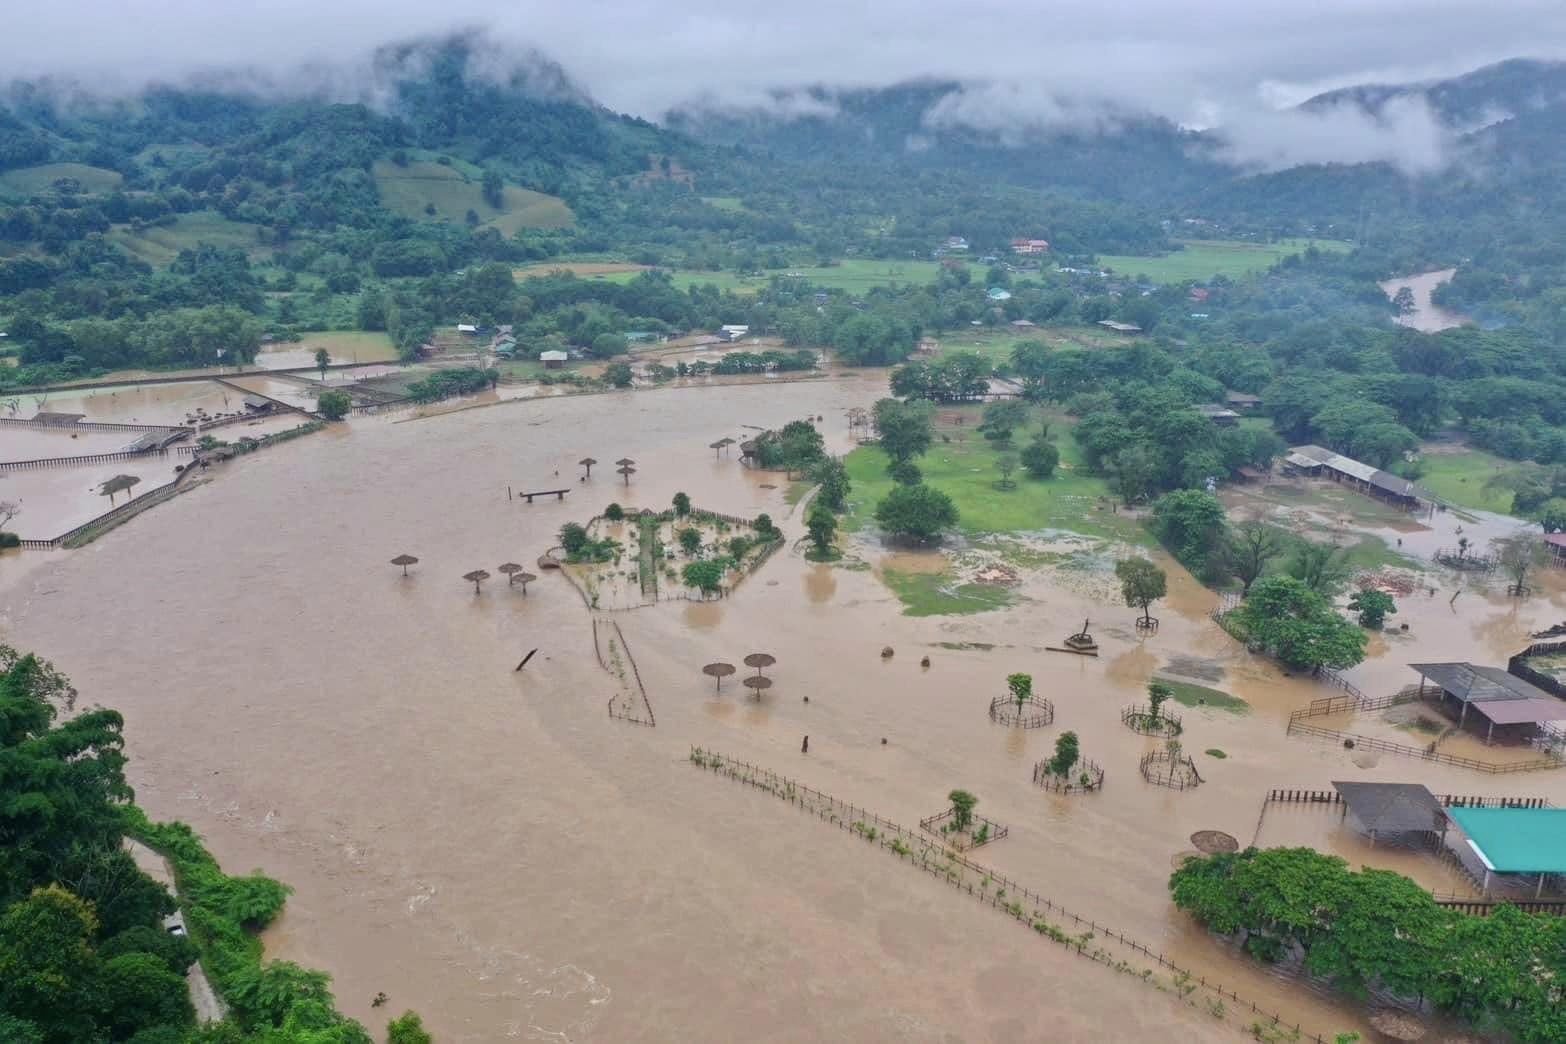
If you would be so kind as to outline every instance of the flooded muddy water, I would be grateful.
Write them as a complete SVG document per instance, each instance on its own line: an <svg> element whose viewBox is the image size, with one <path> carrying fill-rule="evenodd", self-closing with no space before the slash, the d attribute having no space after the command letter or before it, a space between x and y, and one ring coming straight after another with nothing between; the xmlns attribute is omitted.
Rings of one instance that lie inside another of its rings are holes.
<svg viewBox="0 0 1566 1044"><path fill-rule="evenodd" d="M65 390L19 395L20 407L16 416L26 419L41 411L84 414L85 421L179 426L200 409L213 416L243 410L243 393L217 382L199 380L157 384L129 384L79 390Z"/></svg>
<svg viewBox="0 0 1566 1044"><path fill-rule="evenodd" d="M1517 781L1389 758L1363 769L1342 749L1283 736L1287 712L1325 693L1244 652L1206 617L1211 595L1175 576L1158 635L1139 639L1111 586L1028 581L1016 607L967 616L906 617L872 570L812 565L793 549L804 525L790 516L782 476L757 477L707 448L718 437L819 413L831 447L847 448L843 411L882 394L880 378L551 398L422 418L373 418L226 464L224 474L77 552L0 557L0 633L56 661L89 698L123 710L137 800L155 817L189 821L231 870L260 867L296 888L267 952L331 971L343 1009L376 1026L369 999L384 990L394 1010L415 1007L441 1041L800 1040L1240 1040L1240 1027L1065 950L773 797L692 768L691 743L767 766L907 825L943 809L950 789L965 787L1011 835L981 850L979 860L1317 1032L1367 1028L1358 1011L1240 960L1172 909L1166 889L1171 860L1200 828L1252 838L1268 787L1327 787L1334 778L1424 782L1443 792L1514 793ZM650 729L608 719L613 680L594 656L591 617L562 577L546 573L523 594L494 578L477 596L461 574L507 561L533 563L566 521L584 521L610 502L661 509L678 490L707 509L780 519L790 544L723 602L676 602L601 616L619 623L658 720ZM1414 680L1404 663L1471 656L1493 663L1500 640L1566 618L1566 599L1555 589L1518 605L1475 593L1449 608L1445 591L1399 609L1412 629L1352 675L1372 695ZM1251 709L1180 708L1205 784L1182 793L1143 783L1136 759L1155 744L1119 723L1152 673L1196 659ZM1031 769L1068 727L1109 774L1103 793L1060 799L1032 786ZM1012 671L1028 671L1057 710L1054 727L1029 732L992 725L985 710ZM717 695L701 664L771 652L775 687L756 701L731 677ZM1099 659L1045 652L1089 617L1103 649ZM602 468L580 483L577 459L636 459L631 485ZM565 501L507 502L506 489L572 487ZM1566 777L1529 778L1526 789L1566 801ZM406 580L387 560L404 551L422 559Z"/></svg>
<svg viewBox="0 0 1566 1044"><path fill-rule="evenodd" d="M0 499L19 500L22 510L9 526L23 539L53 539L127 501L126 493L117 493L113 502L99 492L101 483L121 475L132 475L142 480L129 491L138 496L173 480L175 463L189 459L152 455L87 466L48 467L6 472L0 479Z"/></svg>
<svg viewBox="0 0 1566 1044"><path fill-rule="evenodd" d="M94 430L74 431L64 427L32 427L7 425L0 428L0 461L22 461L61 457L94 455L120 452L136 441L141 434L136 431L98 431Z"/></svg>
<svg viewBox="0 0 1566 1044"><path fill-rule="evenodd" d="M1412 291L1414 303L1413 311L1395 317L1396 322L1422 332L1431 333L1469 324L1471 319L1433 303L1432 294L1437 287L1451 280L1457 269L1451 268L1422 273L1385 281L1379 284L1390 300L1405 286Z"/></svg>

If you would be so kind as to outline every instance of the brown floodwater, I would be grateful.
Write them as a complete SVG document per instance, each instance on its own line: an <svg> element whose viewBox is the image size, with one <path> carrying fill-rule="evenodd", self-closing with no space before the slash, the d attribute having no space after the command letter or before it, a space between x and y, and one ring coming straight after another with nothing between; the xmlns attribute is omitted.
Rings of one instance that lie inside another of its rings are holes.
<svg viewBox="0 0 1566 1044"><path fill-rule="evenodd" d="M213 381L195 380L160 384L127 384L88 389L23 394L15 397L19 402L15 416L26 419L38 412L82 413L86 421L178 426L187 423L187 417L202 409L212 415L242 411L243 393Z"/></svg>
<svg viewBox="0 0 1566 1044"><path fill-rule="evenodd" d="M1412 290L1415 308L1410 312L1396 317L1396 322L1422 332L1431 333L1469 324L1471 319L1433 303L1432 294L1437 287L1451 280L1457 269L1449 268L1388 280L1379 284L1384 293L1392 299L1404 286Z"/></svg>
<svg viewBox="0 0 1566 1044"><path fill-rule="evenodd" d="M1242 1028L1060 948L772 797L690 767L693 743L774 768L907 825L942 809L955 786L978 794L980 812L1010 828L979 860L1319 1033L1365 1028L1362 1012L1235 957L1170 907L1170 859L1207 827L1251 840L1268 787L1327 787L1334 778L1424 782L1443 792L1536 794L1566 801L1566 777L1498 778L1387 757L1367 769L1339 747L1284 737L1287 712L1326 693L1244 652L1205 617L1212 596L1177 574L1156 636L1141 638L1103 570L1029 572L1014 608L965 616L908 618L871 570L816 566L801 557L781 475L764 482L706 447L716 438L817 413L835 450L848 446L843 411L880 395L880 379L555 397L421 418L373 418L237 460L209 482L75 552L0 556L0 632L56 661L88 696L125 712L132 781L151 815L191 822L230 870L261 868L297 889L266 941L269 953L331 971L344 1010L375 1026L369 999L384 990L394 1010L418 1008L441 1041L802 1040L1240 1039ZM675 602L615 614L658 717L655 730L608 719L615 683L594 658L590 615L564 579L546 573L523 594L494 578L477 596L461 574L510 560L531 565L565 521L587 519L609 502L661 508L681 489L706 508L782 519L789 545L723 602ZM1566 617L1566 599L1555 589L1520 604L1482 592L1408 599L1394 620L1412 625L1352 675L1372 695L1414 681L1406 662L1469 657L1496 663L1501 642ZM1185 737L1207 782L1183 793L1143 783L1135 761L1155 743L1122 727L1118 714L1164 669L1247 699L1250 713L1184 707ZM1032 786L1031 769L1066 728L1108 773L1103 793L1061 799ZM1012 671L1028 671L1057 710L1054 727L1028 732L991 725L985 709ZM731 677L717 696L701 664L769 651L775 688L756 701ZM1046 652L1088 617L1103 648L1097 660ZM636 459L631 485L603 467L582 484L576 460ZM508 502L506 489L572 487L565 501ZM406 579L386 560L404 551L422 559Z"/></svg>

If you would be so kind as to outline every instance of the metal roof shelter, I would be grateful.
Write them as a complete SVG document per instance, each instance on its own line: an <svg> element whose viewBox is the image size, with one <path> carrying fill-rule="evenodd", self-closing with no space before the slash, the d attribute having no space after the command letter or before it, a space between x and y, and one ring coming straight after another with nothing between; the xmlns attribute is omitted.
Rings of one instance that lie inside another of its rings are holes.
<svg viewBox="0 0 1566 1044"><path fill-rule="evenodd" d="M1486 743L1492 741L1495 726L1543 725L1548 722L1566 720L1566 704L1542 689L1497 667L1480 666L1464 662L1410 664L1421 677L1421 689L1427 679L1462 706L1457 723L1461 728L1471 708L1488 721Z"/></svg>
<svg viewBox="0 0 1566 1044"><path fill-rule="evenodd" d="M79 423L84 419L85 413L39 412L31 419L36 422L45 424L72 425Z"/></svg>
<svg viewBox="0 0 1566 1044"><path fill-rule="evenodd" d="M1464 835L1468 846L1484 866L1484 889L1487 893L1491 874L1538 874L1537 894L1541 894L1545 876L1566 873L1566 809L1544 808L1453 808L1447 812Z"/></svg>
<svg viewBox="0 0 1566 1044"><path fill-rule="evenodd" d="M1296 468L1312 471L1323 468L1356 481L1399 500L1433 500L1432 495L1416 484L1402 477L1313 444L1307 444L1292 448L1285 461Z"/></svg>
<svg viewBox="0 0 1566 1044"><path fill-rule="evenodd" d="M1346 813L1351 813L1375 841L1378 834L1399 833L1445 833L1447 819L1441 805L1425 786L1416 784L1349 782L1334 781L1332 785L1343 798Z"/></svg>

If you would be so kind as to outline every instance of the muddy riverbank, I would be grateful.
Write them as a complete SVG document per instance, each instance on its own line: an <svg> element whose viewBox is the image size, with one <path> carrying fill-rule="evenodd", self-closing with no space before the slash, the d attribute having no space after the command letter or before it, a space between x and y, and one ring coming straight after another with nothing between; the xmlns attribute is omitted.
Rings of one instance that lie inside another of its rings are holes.
<svg viewBox="0 0 1566 1044"><path fill-rule="evenodd" d="M87 696L126 713L132 783L151 816L189 821L231 871L260 867L298 890L267 939L269 953L330 970L345 1011L376 1024L369 999L384 990L394 1010L417 1007L441 1041L730 1039L1087 1040L1175 1034L1180 1040L1237 1039L1241 1027L1082 959L765 795L711 779L687 763L691 743L733 753L909 824L940 810L953 787L969 789L1010 836L984 849L984 862L1318 1032L1365 1028L1357 1013L1232 957L1172 909L1165 886L1172 858L1208 827L1251 839L1267 788L1353 779L1426 782L1443 792L1512 793L1518 782L1388 758L1364 768L1341 749L1283 737L1284 720L1322 690L1245 653L1207 619L1213 596L1178 576L1157 637L1139 639L1128 611L1097 580L1029 574L1011 608L961 617L908 617L872 570L818 566L783 551L724 602L672 603L616 615L656 709L656 730L608 720L609 680L593 654L590 617L563 579L546 575L522 593L492 580L477 597L461 574L507 561L532 563L564 521L585 520L610 502L661 509L678 489L713 511L773 514L792 543L804 531L784 500L788 483L715 458L707 444L723 435L819 413L832 446L847 447L845 410L883 395L884 374L864 378L555 398L404 422L373 418L229 464L229 473L73 554L0 557L0 628L8 641L55 659ZM1474 592L1447 607L1444 587L1401 611L1412 628L1354 674L1368 693L1407 683L1406 662L1471 657L1489 662L1528 630L1566 618L1559 591L1521 604ZM1143 783L1135 761L1153 743L1118 722L1154 671L1195 664L1250 712L1185 707L1186 742L1208 782L1183 794ZM1104 793L1060 799L1031 786L1031 769L1066 727L1109 773ZM984 710L1011 671L1029 671L1056 708L1056 727L1028 733L992 726ZM772 652L774 688L759 702L731 683L717 696L701 664ZM1103 654L1094 661L1044 651L1092 616ZM578 483L576 460L637 460L629 489L611 472ZM550 487L564 479L567 501L507 502L504 489ZM1566 777L1528 779L1528 789L1566 801ZM422 559L407 579L386 561L402 551Z"/></svg>

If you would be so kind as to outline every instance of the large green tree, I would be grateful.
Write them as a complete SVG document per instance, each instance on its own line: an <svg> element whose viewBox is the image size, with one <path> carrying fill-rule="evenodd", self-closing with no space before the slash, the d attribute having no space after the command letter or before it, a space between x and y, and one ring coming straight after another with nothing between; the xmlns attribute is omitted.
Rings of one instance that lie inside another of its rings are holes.
<svg viewBox="0 0 1566 1044"><path fill-rule="evenodd" d="M876 518L882 529L894 536L927 543L938 538L942 531L955 526L958 520L958 512L950 497L935 488L921 483L913 485L901 485L894 487L876 507Z"/></svg>
<svg viewBox="0 0 1566 1044"><path fill-rule="evenodd" d="M1364 660L1367 637L1365 632L1337 613L1325 599L1293 576L1269 576L1256 583L1247 600L1229 614L1250 641L1268 649L1290 668L1314 671L1324 667L1338 669L1352 666Z"/></svg>

